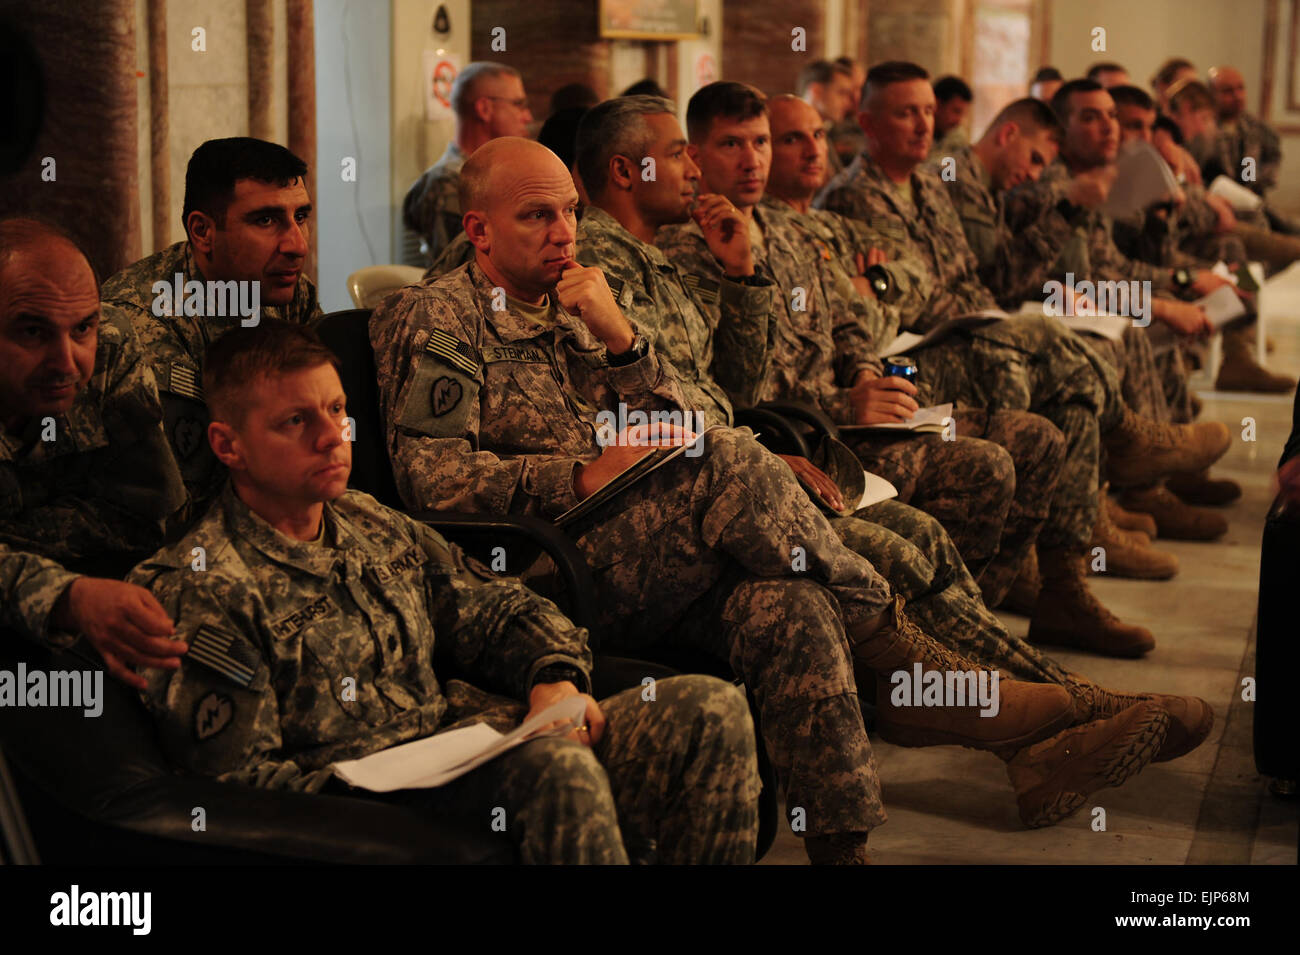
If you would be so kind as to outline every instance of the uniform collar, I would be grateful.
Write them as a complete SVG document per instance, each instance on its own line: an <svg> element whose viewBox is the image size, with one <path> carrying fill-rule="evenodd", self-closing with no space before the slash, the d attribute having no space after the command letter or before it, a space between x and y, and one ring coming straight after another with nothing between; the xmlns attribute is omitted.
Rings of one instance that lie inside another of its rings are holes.
<svg viewBox="0 0 1300 955"><path fill-rule="evenodd" d="M482 313L488 317L488 323L502 341L509 342L536 339L572 321L571 317L559 303L555 301L556 319L555 326L539 323L511 304L508 296L505 301L506 307L499 311L493 309L494 287L486 275L478 265L476 259L467 264L467 273L475 291ZM553 290L549 295L554 296Z"/></svg>
<svg viewBox="0 0 1300 955"><path fill-rule="evenodd" d="M320 578L330 578L349 547L364 546L364 542L341 521L332 502L326 502L322 508L326 542L335 541L340 547L297 541L284 535L255 513L238 496L228 480L220 498L227 528L231 537L241 539L271 561L286 565Z"/></svg>
<svg viewBox="0 0 1300 955"><path fill-rule="evenodd" d="M585 208L581 224L587 232L601 234L621 241L648 259L653 266L661 271L672 271L673 267L664 254L657 246L643 241L634 235L609 213L598 207L590 205Z"/></svg>

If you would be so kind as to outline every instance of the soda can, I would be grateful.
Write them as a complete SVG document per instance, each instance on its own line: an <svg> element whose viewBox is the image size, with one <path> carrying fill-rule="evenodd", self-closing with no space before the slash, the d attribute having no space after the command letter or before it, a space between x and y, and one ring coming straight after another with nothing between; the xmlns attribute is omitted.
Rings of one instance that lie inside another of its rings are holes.
<svg viewBox="0 0 1300 955"><path fill-rule="evenodd" d="M919 368L914 360L906 356L891 356L883 359L884 371L884 376L888 377L893 376L900 377L915 385Z"/></svg>

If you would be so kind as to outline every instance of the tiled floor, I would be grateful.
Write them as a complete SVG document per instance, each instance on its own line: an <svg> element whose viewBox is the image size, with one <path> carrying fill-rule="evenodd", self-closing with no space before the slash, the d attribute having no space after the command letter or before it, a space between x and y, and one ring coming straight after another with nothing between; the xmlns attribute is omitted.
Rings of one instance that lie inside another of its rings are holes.
<svg viewBox="0 0 1300 955"><path fill-rule="evenodd" d="M1122 787L1098 791L1085 808L1055 827L1033 831L1023 828L1002 762L989 755L954 747L903 749L873 739L889 820L870 837L873 861L884 864L1041 863L1112 864L1296 863L1299 800L1282 800L1268 793L1268 781L1256 775L1251 748L1251 706L1240 700L1240 677L1253 673L1253 634L1263 520L1273 497L1272 481L1278 455L1290 429L1292 397L1213 393L1207 379L1196 379L1205 405L1202 420L1223 420L1234 431L1234 444L1213 472L1241 482L1244 497L1223 511L1231 526L1224 540L1213 543L1160 542L1180 559L1181 571L1172 581L1154 583L1093 577L1096 592L1122 619L1148 627L1157 637L1158 647L1142 661L1126 661L1055 650L1061 662L1112 688L1200 695L1211 702L1217 714L1212 737L1196 751L1176 761L1152 765ZM1267 331L1277 347L1268 364L1276 370L1300 376L1300 321L1273 320ZM784 827L764 864L803 864L807 861L799 840ZM1029 621L1010 614L1002 616L1011 632L1024 636ZM1255 419L1256 441L1241 440L1242 418ZM1105 809L1105 831L1093 831L1094 806Z"/></svg>

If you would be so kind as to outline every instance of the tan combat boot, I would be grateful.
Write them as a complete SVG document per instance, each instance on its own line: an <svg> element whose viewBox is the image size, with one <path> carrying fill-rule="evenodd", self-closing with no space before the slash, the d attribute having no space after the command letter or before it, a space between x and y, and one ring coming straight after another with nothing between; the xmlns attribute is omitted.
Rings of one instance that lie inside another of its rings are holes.
<svg viewBox="0 0 1300 955"><path fill-rule="evenodd" d="M1152 701L1143 701L1111 717L1079 725L1018 752L1007 764L1008 775L1016 792L1021 819L1030 829L1052 825L1071 815L1084 805L1091 794L1104 787L1119 786L1146 766L1164 744L1171 720L1162 706Z"/></svg>
<svg viewBox="0 0 1300 955"><path fill-rule="evenodd" d="M1041 584L1036 547L1030 547L1022 564L1020 572L998 608L1025 616L1032 616L1041 588Z"/></svg>
<svg viewBox="0 0 1300 955"><path fill-rule="evenodd" d="M1039 557L1043 586L1028 630L1028 640L1033 643L1075 647L1115 657L1139 657L1155 647L1154 636L1145 628L1125 624L1099 602L1088 588L1085 573L1086 555L1072 548L1046 548L1039 546Z"/></svg>
<svg viewBox="0 0 1300 955"><path fill-rule="evenodd" d="M1273 373L1258 364L1255 359L1253 346L1254 331L1252 327L1226 330L1222 336L1223 360L1215 384L1216 391L1240 391L1260 393L1289 393L1296 388L1296 380L1288 376Z"/></svg>
<svg viewBox="0 0 1300 955"><path fill-rule="evenodd" d="M1164 483L1166 487L1185 503L1194 506L1222 506L1241 498L1242 490L1240 484L1230 479L1216 479L1209 476L1208 469L1194 474L1182 474L1170 476Z"/></svg>
<svg viewBox="0 0 1300 955"><path fill-rule="evenodd" d="M1053 684L1020 682L1004 677L994 669L977 663L941 645L911 622L903 612L903 599L896 595L893 604L884 613L884 621L871 633L849 633L855 659L876 674L876 728L885 741L907 747L958 745L1008 754L1058 732L1075 721L1070 692ZM990 692L996 686L996 713L967 696L959 706L945 696L942 705L922 705L924 684L937 680L956 690L960 674L997 674L997 682L987 681ZM913 699L905 705L895 702L905 687Z"/></svg>
<svg viewBox="0 0 1300 955"><path fill-rule="evenodd" d="M1214 711L1208 702L1196 697L1149 693L1134 694L1112 691L1102 687L1077 674L1067 674L1065 686L1074 700L1076 715L1081 722L1111 717L1140 702L1153 701L1162 706L1170 718L1170 728L1163 745L1153 759L1154 763L1168 761L1185 755L1196 748L1207 739L1214 725Z"/></svg>
<svg viewBox="0 0 1300 955"><path fill-rule="evenodd" d="M1096 560L1088 561L1089 572L1133 579L1169 579L1177 573L1179 566L1176 556L1150 547L1148 538L1139 531L1125 531L1115 526L1110 520L1103 486L1095 524L1089 548L1095 554L1094 548L1101 547L1104 555L1104 569L1098 568Z"/></svg>
<svg viewBox="0 0 1300 955"><path fill-rule="evenodd" d="M1221 537L1228 531L1228 523L1222 515L1208 509L1196 507L1185 503L1161 484L1147 487L1126 489L1121 495L1121 502L1126 509L1147 514L1156 521L1159 537L1178 540L1213 541Z"/></svg>
<svg viewBox="0 0 1300 955"><path fill-rule="evenodd" d="M1104 500L1109 520L1117 527L1132 532L1139 532L1146 536L1148 543L1157 536L1158 530L1154 519L1145 514L1129 511L1122 507L1116 498L1107 494Z"/></svg>
<svg viewBox="0 0 1300 955"><path fill-rule="evenodd" d="M1166 424L1142 418L1125 408L1121 423L1103 437L1107 452L1106 470L1114 484L1124 486L1143 486L1174 473L1201 471L1217 461L1229 448L1231 440L1227 427L1220 422L1200 422L1184 425Z"/></svg>

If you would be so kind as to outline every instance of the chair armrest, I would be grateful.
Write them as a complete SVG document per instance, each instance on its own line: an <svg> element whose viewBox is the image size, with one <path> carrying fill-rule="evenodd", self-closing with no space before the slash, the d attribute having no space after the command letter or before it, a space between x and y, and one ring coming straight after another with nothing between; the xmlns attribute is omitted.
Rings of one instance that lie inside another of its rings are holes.
<svg viewBox="0 0 1300 955"><path fill-rule="evenodd" d="M838 427L824 412L810 405L798 402L771 401L762 403L759 407L774 412L812 428L818 440L809 443L814 446L820 442L820 436L839 437Z"/></svg>
<svg viewBox="0 0 1300 955"><path fill-rule="evenodd" d="M568 596L566 614L577 624L588 630L590 647L594 653L599 649L600 635L595 609L597 605L595 583L584 558L573 542L561 531L548 521L530 515L500 516L452 512L425 512L411 514L413 518L426 524L466 550L483 552L507 537L521 540L547 554L554 564L563 582Z"/></svg>
<svg viewBox="0 0 1300 955"><path fill-rule="evenodd" d="M753 407L735 410L734 419L736 426L747 426L757 433L759 442L770 451L777 454L787 454L807 458L810 452L802 431L788 418L770 409Z"/></svg>

